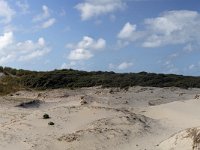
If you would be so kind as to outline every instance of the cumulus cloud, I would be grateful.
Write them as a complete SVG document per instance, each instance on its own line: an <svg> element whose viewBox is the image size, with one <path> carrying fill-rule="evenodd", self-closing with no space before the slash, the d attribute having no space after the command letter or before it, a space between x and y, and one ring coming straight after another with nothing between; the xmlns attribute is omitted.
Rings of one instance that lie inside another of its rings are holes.
<svg viewBox="0 0 200 150"><path fill-rule="evenodd" d="M92 18L95 17L109 13L114 12L118 10L119 10L123 9L126 5L126 3L121 0L85 0L85 2L80 3L74 7L80 11L82 20L87 20Z"/></svg>
<svg viewBox="0 0 200 150"><path fill-rule="evenodd" d="M45 5L42 6L42 10L43 12L42 13L38 15L33 18L33 22L43 21L44 20L50 17L50 15L49 8Z"/></svg>
<svg viewBox="0 0 200 150"><path fill-rule="evenodd" d="M5 48L13 42L13 33L11 32L7 32L5 33L1 36L0 37L0 50L4 49Z"/></svg>
<svg viewBox="0 0 200 150"><path fill-rule="evenodd" d="M137 25L133 24L132 24L129 22L127 22L123 27L120 32L119 32L117 36L119 40L118 41L118 46L119 48L124 47L130 44L130 42L132 42L136 41L141 38L145 36L146 33L143 31L137 31Z"/></svg>
<svg viewBox="0 0 200 150"><path fill-rule="evenodd" d="M119 64L117 68L120 70L123 70L128 68L134 65L132 64L134 63L128 62L124 62L120 64Z"/></svg>
<svg viewBox="0 0 200 150"><path fill-rule="evenodd" d="M134 33L136 30L136 25L133 25L128 22L127 22L119 33L118 36L118 38L123 39L128 39L132 38Z"/></svg>
<svg viewBox="0 0 200 150"><path fill-rule="evenodd" d="M11 54L10 54L0 57L0 62L1 66L3 64L5 64L11 60L15 58L15 56Z"/></svg>
<svg viewBox="0 0 200 150"><path fill-rule="evenodd" d="M37 22L35 23L39 22L40 24L36 26L36 29L46 29L52 26L56 23L56 19L52 17L51 16L49 8L45 5L42 6L43 13L42 13L38 15L33 18L33 22Z"/></svg>
<svg viewBox="0 0 200 150"><path fill-rule="evenodd" d="M200 22L200 16L197 12L193 11L181 10L183 11L172 11L166 12L161 16L156 18L146 19L145 22L149 28L152 32L152 35L149 36L143 44L144 47L157 47L170 44L182 44L188 42L199 40L199 35L196 33L200 33L200 26L199 28Z"/></svg>
<svg viewBox="0 0 200 150"><path fill-rule="evenodd" d="M39 38L37 42L35 42L31 40L29 40L21 42L14 42L13 37L14 39L14 36L12 32L8 32L10 33L3 33L5 34L0 37L0 44L1 42L0 49L0 63L3 64L4 64L15 61L29 61L33 59L38 59L36 58L41 57L50 52L51 49L48 47L46 43L44 38Z"/></svg>
<svg viewBox="0 0 200 150"><path fill-rule="evenodd" d="M56 21L56 19L54 18L50 18L50 19L46 21L43 23L42 23L41 27L45 29L51 27Z"/></svg>
<svg viewBox="0 0 200 150"><path fill-rule="evenodd" d="M136 27L137 26L129 23L129 22L124 25L124 26L119 33L118 36L119 39L127 42L128 41L134 41L138 40L140 41L142 46L148 48L160 47L162 46L178 44L199 43L200 43L200 15L199 13L195 11L182 10L178 10L176 11L168 11L155 18L149 18L144 20L145 29L142 31L137 31Z"/></svg>
<svg viewBox="0 0 200 150"><path fill-rule="evenodd" d="M11 8L6 0L0 0L0 23L7 23L11 22L12 19L15 14L15 11Z"/></svg>
<svg viewBox="0 0 200 150"><path fill-rule="evenodd" d="M96 41L92 38L87 36L84 36L82 40L83 41L80 41L77 45L78 48L91 49L96 50L103 49L105 47L106 43L106 41L105 40L101 38Z"/></svg>
<svg viewBox="0 0 200 150"><path fill-rule="evenodd" d="M90 51L83 49L74 49L76 50L72 50L69 55L68 58L71 60L86 60L92 57L93 57L93 55Z"/></svg>
<svg viewBox="0 0 200 150"><path fill-rule="evenodd" d="M67 47L68 48L72 49L68 57L68 59L73 60L87 60L94 56L93 52L96 50L100 50L104 49L106 45L106 41L102 38L97 39L99 40L94 40L93 38L86 36L84 36L82 40L76 44L68 44Z"/></svg>
<svg viewBox="0 0 200 150"><path fill-rule="evenodd" d="M109 63L109 68L112 69L113 69L116 70L114 69L120 70L124 70L129 68L133 66L133 63L131 62L125 62L127 61L123 62L117 65L111 63L110 65Z"/></svg>
<svg viewBox="0 0 200 150"><path fill-rule="evenodd" d="M30 40L24 42L20 42L16 44L16 49L18 49L18 52L22 54L18 59L20 61L28 61L38 57L40 57L50 52L50 48L46 45L45 39L41 37L42 38L39 38L37 42L34 42Z"/></svg>

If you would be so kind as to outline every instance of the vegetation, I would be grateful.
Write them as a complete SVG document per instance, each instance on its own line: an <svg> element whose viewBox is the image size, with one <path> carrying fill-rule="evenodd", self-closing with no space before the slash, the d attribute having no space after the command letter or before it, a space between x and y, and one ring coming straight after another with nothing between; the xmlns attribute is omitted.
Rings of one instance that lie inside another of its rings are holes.
<svg viewBox="0 0 200 150"><path fill-rule="evenodd" d="M54 125L56 123L52 122L49 122L48 125Z"/></svg>
<svg viewBox="0 0 200 150"><path fill-rule="evenodd" d="M50 118L48 114L44 114L43 117L43 119L49 119Z"/></svg>
<svg viewBox="0 0 200 150"><path fill-rule="evenodd" d="M169 74L159 74L143 72L137 73L126 73L104 72L100 71L94 72L79 71L70 69L57 70L45 72L40 71L40 72L25 70L20 69L20 70L15 69L7 67L0 67L0 73L2 74L0 80L0 94L7 94L11 92L14 92L20 89L36 89L41 90L48 89L65 88L69 88L71 89L84 87L101 86L104 88L107 87L119 87L124 89L128 89L128 87L135 86L142 86L163 87L169 87L192 88L200 88L200 77L185 76L181 75Z"/></svg>

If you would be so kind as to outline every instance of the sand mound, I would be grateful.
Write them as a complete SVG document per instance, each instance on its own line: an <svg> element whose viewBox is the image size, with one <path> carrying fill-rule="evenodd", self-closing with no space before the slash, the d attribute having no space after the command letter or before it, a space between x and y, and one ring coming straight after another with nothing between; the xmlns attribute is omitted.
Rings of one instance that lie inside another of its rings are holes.
<svg viewBox="0 0 200 150"><path fill-rule="evenodd" d="M42 101L38 100L31 100L29 101L20 103L20 104L15 107L28 108L38 108L39 107L41 103L44 103Z"/></svg>
<svg viewBox="0 0 200 150"><path fill-rule="evenodd" d="M199 150L200 148L200 128L190 128L175 134L169 138L159 144L159 149L164 150Z"/></svg>
<svg viewBox="0 0 200 150"><path fill-rule="evenodd" d="M155 122L154 120L146 117L142 115L132 114L127 114L129 115L119 116L109 117L96 120L91 123L89 123L85 129L76 131L75 133L69 134L64 135L58 138L58 141L63 142L67 142L65 143L69 144L72 149L99 149L103 150L118 149L119 145L127 144L134 139L134 137L142 136L147 133L151 132L151 128Z"/></svg>

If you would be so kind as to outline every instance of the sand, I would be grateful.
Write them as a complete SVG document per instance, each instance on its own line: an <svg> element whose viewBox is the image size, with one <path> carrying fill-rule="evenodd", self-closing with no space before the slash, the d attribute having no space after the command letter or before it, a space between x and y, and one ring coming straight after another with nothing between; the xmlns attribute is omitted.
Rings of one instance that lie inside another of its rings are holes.
<svg viewBox="0 0 200 150"><path fill-rule="evenodd" d="M126 91L115 88L111 89L103 89L99 87L85 88L75 90L61 89L42 91L21 91L0 98L0 150L90 150L198 150L200 141L200 100L198 94L200 94L200 89L183 89L175 88L133 87ZM45 112L51 117L48 119L42 119ZM49 125L48 122L53 122L55 125Z"/></svg>

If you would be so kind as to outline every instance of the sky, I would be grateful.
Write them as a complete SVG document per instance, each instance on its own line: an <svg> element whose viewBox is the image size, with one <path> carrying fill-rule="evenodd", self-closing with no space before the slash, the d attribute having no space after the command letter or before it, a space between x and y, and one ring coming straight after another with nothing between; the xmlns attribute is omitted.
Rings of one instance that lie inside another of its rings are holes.
<svg viewBox="0 0 200 150"><path fill-rule="evenodd" d="M0 65L21 69L38 70L70 69L69 68L80 70L96 71L135 72L139 72L144 71L158 73L168 73L188 75L200 76L200 0L0 0Z"/></svg>

